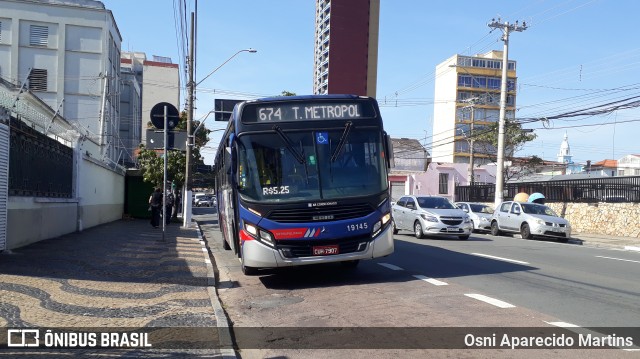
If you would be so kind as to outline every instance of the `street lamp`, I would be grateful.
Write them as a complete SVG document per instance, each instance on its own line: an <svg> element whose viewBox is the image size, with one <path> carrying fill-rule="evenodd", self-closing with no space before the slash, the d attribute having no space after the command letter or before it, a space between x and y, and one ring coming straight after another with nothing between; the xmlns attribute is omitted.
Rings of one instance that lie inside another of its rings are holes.
<svg viewBox="0 0 640 359"><path fill-rule="evenodd" d="M247 48L249 49L244 49L240 50L230 57L220 65L208 74L193 86L197 87L199 85L210 76L213 74L223 66L237 55L242 52L256 53L258 51L252 48Z"/></svg>
<svg viewBox="0 0 640 359"><path fill-rule="evenodd" d="M183 227L189 227L191 220L192 203L191 202L192 191L191 174L191 153L194 140L195 131L192 132L192 127L194 104L194 98L195 88L205 80L217 71L237 55L243 52L255 53L258 51L252 48L239 50L199 81L195 82L193 77L194 71L194 48L193 44L194 34L194 15L192 12L191 43L188 65L189 78L188 87L187 133L188 137L187 141L186 152L185 187L185 197L183 209Z"/></svg>

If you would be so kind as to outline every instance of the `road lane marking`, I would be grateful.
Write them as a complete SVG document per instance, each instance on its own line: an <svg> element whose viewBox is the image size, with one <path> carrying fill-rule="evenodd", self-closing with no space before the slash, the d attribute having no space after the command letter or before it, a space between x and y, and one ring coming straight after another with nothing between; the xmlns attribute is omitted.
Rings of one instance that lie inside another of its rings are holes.
<svg viewBox="0 0 640 359"><path fill-rule="evenodd" d="M401 270L405 270L402 268L391 264L385 263L377 263L380 265L392 270L398 271Z"/></svg>
<svg viewBox="0 0 640 359"><path fill-rule="evenodd" d="M625 246L624 248L625 250L634 251L640 251L640 247L636 246Z"/></svg>
<svg viewBox="0 0 640 359"><path fill-rule="evenodd" d="M470 253L473 255L494 259L510 262L518 264L528 265L529 263L527 262L510 259L501 257L494 256L478 253Z"/></svg>
<svg viewBox="0 0 640 359"><path fill-rule="evenodd" d="M632 262L636 263L640 263L640 261L630 260L618 258L602 256L596 256L594 257L609 259L621 261Z"/></svg>
<svg viewBox="0 0 640 359"><path fill-rule="evenodd" d="M514 308L515 306L509 303L480 294L465 294L465 296L479 300L498 307L503 308Z"/></svg>
<svg viewBox="0 0 640 359"><path fill-rule="evenodd" d="M577 325L565 322L546 322L545 320L545 323L559 327L566 328L578 328L579 326Z"/></svg>
<svg viewBox="0 0 640 359"><path fill-rule="evenodd" d="M444 282L431 278L421 275L413 275L413 277L425 281L429 283L437 286L441 286L448 285L448 283Z"/></svg>

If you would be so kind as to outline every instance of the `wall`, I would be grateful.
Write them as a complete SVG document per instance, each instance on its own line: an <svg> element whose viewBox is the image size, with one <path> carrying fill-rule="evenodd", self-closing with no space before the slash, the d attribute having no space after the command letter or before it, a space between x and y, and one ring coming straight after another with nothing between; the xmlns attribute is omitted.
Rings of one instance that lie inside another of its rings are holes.
<svg viewBox="0 0 640 359"><path fill-rule="evenodd" d="M117 220L122 218L124 207L124 172L120 171L115 171L110 168L105 166L103 162L98 161L84 154L81 161L78 176L77 195L79 199L78 214L77 219L78 230Z"/></svg>
<svg viewBox="0 0 640 359"><path fill-rule="evenodd" d="M638 218L640 218L640 203L548 203L547 205L551 208L559 215L565 218L571 223L573 233L580 233L599 234L616 236L640 238L640 226L638 226Z"/></svg>
<svg viewBox="0 0 640 359"><path fill-rule="evenodd" d="M601 202L597 203L546 203L546 205L552 209L560 216L568 220L572 227L572 234L581 233L608 235L622 237L627 237L640 238L640 228L637 223L640 216L640 203L608 203ZM484 203L493 208L494 203Z"/></svg>

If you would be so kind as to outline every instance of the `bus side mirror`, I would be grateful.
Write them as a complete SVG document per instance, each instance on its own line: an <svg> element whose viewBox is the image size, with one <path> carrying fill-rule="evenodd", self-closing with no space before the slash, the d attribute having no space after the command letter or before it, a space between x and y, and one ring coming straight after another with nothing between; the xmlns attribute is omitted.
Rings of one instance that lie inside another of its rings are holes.
<svg viewBox="0 0 640 359"><path fill-rule="evenodd" d="M388 134L385 133L385 139L387 156L388 160L387 165L390 169L391 168L395 167L395 162L393 148L393 144L391 138Z"/></svg>

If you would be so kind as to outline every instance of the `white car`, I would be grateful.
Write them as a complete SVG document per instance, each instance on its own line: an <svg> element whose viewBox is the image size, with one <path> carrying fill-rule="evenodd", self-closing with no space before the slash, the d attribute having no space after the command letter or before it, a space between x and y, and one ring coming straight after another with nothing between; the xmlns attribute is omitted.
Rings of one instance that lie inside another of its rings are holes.
<svg viewBox="0 0 640 359"><path fill-rule="evenodd" d="M195 193L194 205L197 207L210 207L214 206L214 199L213 195L209 194L200 193L196 194Z"/></svg>
<svg viewBox="0 0 640 359"><path fill-rule="evenodd" d="M465 202L456 202L455 204L466 213L468 214L472 222L473 230L476 231L490 231L491 227L491 217L494 212L493 208L487 205L479 203Z"/></svg>
<svg viewBox="0 0 640 359"><path fill-rule="evenodd" d="M507 201L502 203L494 213L491 220L491 234L497 236L504 232L516 233L520 233L523 239L531 239L535 236L540 236L556 238L566 241L571 237L571 225L567 220L559 216L550 208L542 204Z"/></svg>
<svg viewBox="0 0 640 359"><path fill-rule="evenodd" d="M458 238L464 240L468 239L472 231L472 226L470 217L463 211L457 207L448 199L444 197L434 196L403 196L392 206L393 228L394 235L400 230L405 230L412 231L418 240L426 235L437 235L458 236Z"/></svg>

